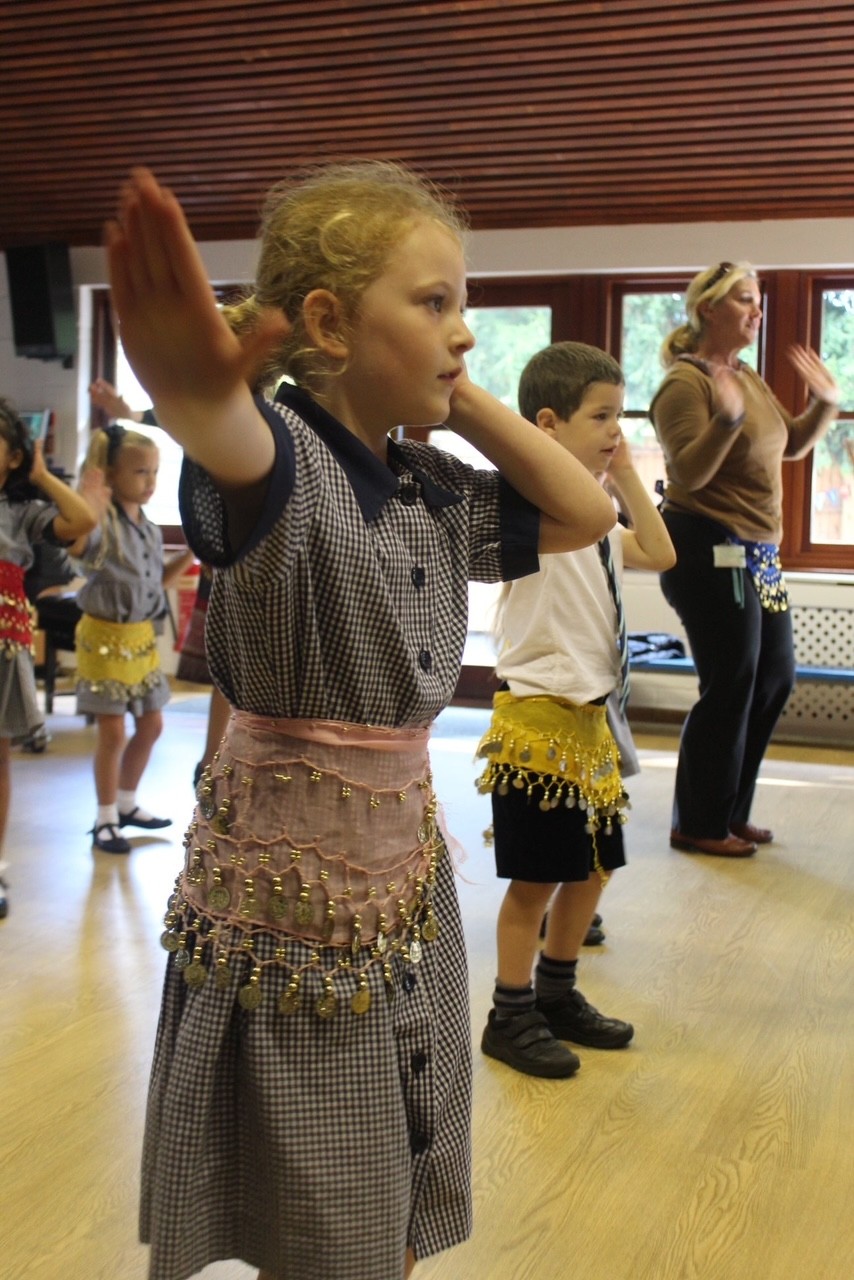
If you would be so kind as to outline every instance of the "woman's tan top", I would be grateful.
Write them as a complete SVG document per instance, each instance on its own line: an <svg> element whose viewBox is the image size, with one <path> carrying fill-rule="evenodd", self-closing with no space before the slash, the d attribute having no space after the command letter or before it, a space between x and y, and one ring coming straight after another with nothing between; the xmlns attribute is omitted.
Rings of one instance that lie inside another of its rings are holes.
<svg viewBox="0 0 854 1280"><path fill-rule="evenodd" d="M714 412L714 385L707 365L696 357L682 356L670 367L650 407L650 416L663 450L667 474L666 501L677 508L716 520L741 539L779 544L782 536L782 459L804 456L821 437L834 414L834 406L815 400L801 416L791 417L758 374L742 362L737 373L744 400L744 421L733 429L727 419Z"/></svg>

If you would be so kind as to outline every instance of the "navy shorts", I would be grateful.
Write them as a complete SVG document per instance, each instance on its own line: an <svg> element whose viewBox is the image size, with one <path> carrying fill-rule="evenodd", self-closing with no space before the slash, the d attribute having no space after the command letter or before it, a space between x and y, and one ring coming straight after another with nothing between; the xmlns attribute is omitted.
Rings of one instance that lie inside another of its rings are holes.
<svg viewBox="0 0 854 1280"><path fill-rule="evenodd" d="M498 878L540 883L561 883L569 881L586 881L595 867L595 853L602 869L608 872L625 865L623 824L614 819L610 836L606 833L604 820L593 836L584 830L588 814L576 806L568 809L562 801L554 808L543 811L538 805L544 794L543 784L534 784L530 797L527 789L510 786L505 796L492 791L492 807L496 869Z"/></svg>

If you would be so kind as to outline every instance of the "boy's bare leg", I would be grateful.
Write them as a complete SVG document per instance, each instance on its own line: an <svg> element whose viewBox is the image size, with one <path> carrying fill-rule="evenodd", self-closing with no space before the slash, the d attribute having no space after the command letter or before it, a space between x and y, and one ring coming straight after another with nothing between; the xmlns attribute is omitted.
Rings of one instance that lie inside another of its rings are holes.
<svg viewBox="0 0 854 1280"><path fill-rule="evenodd" d="M529 985L543 914L555 888L554 883L543 884L514 880L509 885L499 912L497 925L498 981L508 986L521 988Z"/></svg>
<svg viewBox="0 0 854 1280"><path fill-rule="evenodd" d="M594 870L586 881L568 882L561 884L549 908L547 928L543 949L546 955L555 960L577 960L597 907L603 888L601 877Z"/></svg>

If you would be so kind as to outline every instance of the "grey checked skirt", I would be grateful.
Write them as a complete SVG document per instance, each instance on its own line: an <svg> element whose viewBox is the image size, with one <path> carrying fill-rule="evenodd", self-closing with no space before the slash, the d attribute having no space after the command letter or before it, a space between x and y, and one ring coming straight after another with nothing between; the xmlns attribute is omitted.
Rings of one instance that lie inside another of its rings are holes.
<svg viewBox="0 0 854 1280"><path fill-rule="evenodd" d="M264 1003L249 1012L236 997L251 968L223 992L211 980L192 990L172 962L168 965L150 1087L143 1154L140 1235L151 1247L150 1280L186 1280L215 1260L236 1258L285 1280L401 1280L406 1247L422 1258L465 1240L471 1231L470 1162L471 1060L467 966L451 858L440 859L434 900L440 932L416 966L396 955L393 992L389 999L380 964L367 971L372 1000L367 1014L353 1015L342 986L337 1016L320 1019L313 1006L323 989L318 975L296 1014L282 1015L276 1006L288 972L272 964Z"/></svg>

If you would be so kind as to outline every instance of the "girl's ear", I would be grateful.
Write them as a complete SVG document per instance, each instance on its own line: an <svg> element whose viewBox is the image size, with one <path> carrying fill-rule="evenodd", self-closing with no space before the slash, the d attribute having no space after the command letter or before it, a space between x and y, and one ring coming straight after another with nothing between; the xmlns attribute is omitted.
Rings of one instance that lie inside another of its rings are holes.
<svg viewBox="0 0 854 1280"><path fill-rule="evenodd" d="M8 465L9 471L17 470L22 465L25 460L24 450L17 448L9 454Z"/></svg>
<svg viewBox="0 0 854 1280"><path fill-rule="evenodd" d="M344 312L342 304L335 294L325 289L314 289L305 297L303 304L303 315L308 336L315 347L332 358L338 360L345 360L349 354L349 347L345 335Z"/></svg>

